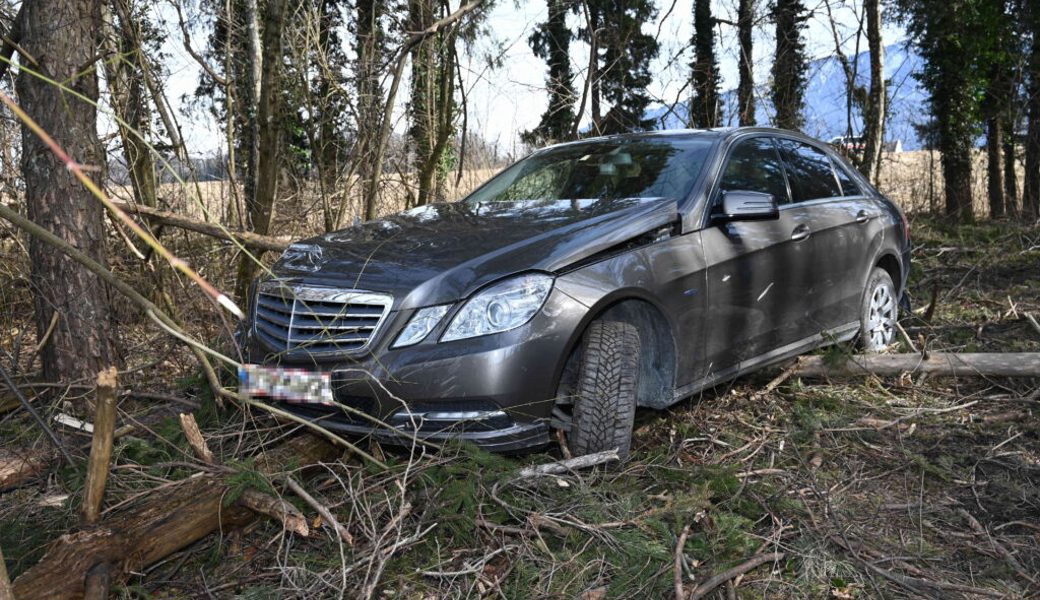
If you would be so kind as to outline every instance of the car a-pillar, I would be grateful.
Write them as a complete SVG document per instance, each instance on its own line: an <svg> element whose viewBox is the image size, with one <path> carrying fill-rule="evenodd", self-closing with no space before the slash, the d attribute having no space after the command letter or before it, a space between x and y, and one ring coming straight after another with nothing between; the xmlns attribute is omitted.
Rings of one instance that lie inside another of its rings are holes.
<svg viewBox="0 0 1040 600"><path fill-rule="evenodd" d="M589 322L569 353L561 374L551 422L554 427L563 431L571 451L578 455L617 449L622 458L628 457L636 407L665 408L674 402L676 349L670 325L659 309L646 300L626 299L609 305Z"/></svg>

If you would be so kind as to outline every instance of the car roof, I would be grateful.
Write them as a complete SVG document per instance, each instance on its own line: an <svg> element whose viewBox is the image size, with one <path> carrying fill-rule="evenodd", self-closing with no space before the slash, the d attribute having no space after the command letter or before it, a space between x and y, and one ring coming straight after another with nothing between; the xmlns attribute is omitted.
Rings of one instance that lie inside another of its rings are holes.
<svg viewBox="0 0 1040 600"><path fill-rule="evenodd" d="M700 137L711 137L723 139L749 133L756 133L791 136L821 143L800 132L783 129L757 126L755 127L726 127L703 129L679 129L657 130L617 134L584 138L552 145L545 148L557 148L577 144L626 140L653 139L678 139Z"/></svg>

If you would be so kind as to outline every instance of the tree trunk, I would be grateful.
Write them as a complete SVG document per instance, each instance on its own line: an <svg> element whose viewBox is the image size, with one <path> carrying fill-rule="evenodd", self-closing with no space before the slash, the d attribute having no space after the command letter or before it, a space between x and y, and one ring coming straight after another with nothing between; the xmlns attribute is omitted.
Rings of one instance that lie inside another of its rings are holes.
<svg viewBox="0 0 1040 600"><path fill-rule="evenodd" d="M884 74L884 50L881 27L882 22L880 0L865 0L865 9L867 20L867 36L870 59L870 88L864 113L864 150L859 169L869 181L876 184L879 176L880 159L884 137L884 123L886 111L886 84Z"/></svg>
<svg viewBox="0 0 1040 600"><path fill-rule="evenodd" d="M261 101L263 60L259 29L258 0L244 0L242 11L246 41L245 97L241 109L245 117L245 127L242 133L246 164L246 172L243 184L247 215L253 214L255 208L259 158L260 152L260 138L259 106ZM254 228L254 224L247 218L247 225Z"/></svg>
<svg viewBox="0 0 1040 600"><path fill-rule="evenodd" d="M987 158L988 194L990 217L996 219L1004 217L1005 211L1003 153L1003 122L999 115L994 115L987 119L987 138L986 142Z"/></svg>
<svg viewBox="0 0 1040 600"><path fill-rule="evenodd" d="M130 30L137 25L122 18L117 32L114 16L109 6L103 4L103 46L108 57L103 63L114 112L123 121L116 123L136 203L151 207L157 207L157 183L154 159L143 137L150 129L151 116L147 108L142 87L142 80L134 67L135 62L147 60L142 49L136 43L137 37Z"/></svg>
<svg viewBox="0 0 1040 600"><path fill-rule="evenodd" d="M597 9L589 8L588 13L588 26L590 33L590 53L588 73L590 100L590 111L592 123L592 134L597 135L602 134L602 110L601 105L602 93L600 61L599 56L600 50L598 41L600 30L600 24Z"/></svg>
<svg viewBox="0 0 1040 600"><path fill-rule="evenodd" d="M738 41L740 52L738 63L739 80L737 92L738 98L738 117L740 126L752 126L756 125L755 112L755 96L753 72L753 29L755 16L754 11L754 0L739 0L738 11Z"/></svg>
<svg viewBox="0 0 1040 600"><path fill-rule="evenodd" d="M1007 118L1004 122L1003 151L1003 158L1004 176L1003 174L1005 212L1010 215L1015 215L1019 214L1018 199L1018 190L1016 166L1017 162L1014 121Z"/></svg>
<svg viewBox="0 0 1040 600"><path fill-rule="evenodd" d="M772 92L775 115L775 123L778 128L797 130L803 125L802 109L804 102L804 88L806 82L804 44L801 31L807 18L806 11L801 0L777 0L774 13L776 38L776 43L773 70L773 87Z"/></svg>
<svg viewBox="0 0 1040 600"><path fill-rule="evenodd" d="M415 199L415 205L423 205L430 201L434 155L437 135L437 88L439 63L438 56L438 41L442 37L439 34L426 38L415 46L412 51L412 71L411 94L409 109L411 146L414 156L414 168L417 178L417 193ZM434 23L434 4L432 0L409 0L409 30L414 31L423 31Z"/></svg>
<svg viewBox="0 0 1040 600"><path fill-rule="evenodd" d="M1027 133L1025 145L1025 171L1023 187L1022 215L1032 221L1040 217L1040 9L1035 2L1028 2L1026 11L1032 35L1027 75L1029 81L1027 114L1028 118Z"/></svg>
<svg viewBox="0 0 1040 600"><path fill-rule="evenodd" d="M374 174L373 161L373 154L378 142L377 138L382 120L390 117L381 114L384 99L382 87L380 83L382 48L384 43L379 21L381 13L384 9L383 0L359 0L356 4L357 35L356 50L356 72L358 103L358 122L364 126L358 127L354 158L358 165L359 182L363 191L376 187L371 180ZM366 220L374 219L377 215L376 198L366 195L364 210Z"/></svg>
<svg viewBox="0 0 1040 600"><path fill-rule="evenodd" d="M721 119L719 95L719 77L714 34L715 21L713 17L710 0L694 0L694 29L693 44L695 52L692 74L693 97L691 107L690 123L693 127L704 128L714 128L719 126Z"/></svg>
<svg viewBox="0 0 1040 600"><path fill-rule="evenodd" d="M281 134L282 62L282 32L286 0L271 0L268 4L264 22L261 88L258 110L258 150L255 194L251 197L247 194L248 212L253 232L266 237L269 231L278 184L280 169ZM240 260L237 287L238 297L243 300L256 271L256 265L252 257L243 254Z"/></svg>
<svg viewBox="0 0 1040 600"><path fill-rule="evenodd" d="M114 362L108 296L106 286L95 276L34 238L30 240L31 278L35 296L35 318L38 335L43 336L56 310L62 317L41 353L44 376L49 381L86 380ZM21 46L44 75L61 82L92 101L98 99L98 83L95 65L101 20L100 4L91 0L40 0L26 4L25 25ZM105 238L102 206L27 126L22 128L22 162L28 218L67 241L97 261L105 264ZM102 169L106 161L97 136L96 110L93 106L23 71L16 77L20 105L76 161Z"/></svg>

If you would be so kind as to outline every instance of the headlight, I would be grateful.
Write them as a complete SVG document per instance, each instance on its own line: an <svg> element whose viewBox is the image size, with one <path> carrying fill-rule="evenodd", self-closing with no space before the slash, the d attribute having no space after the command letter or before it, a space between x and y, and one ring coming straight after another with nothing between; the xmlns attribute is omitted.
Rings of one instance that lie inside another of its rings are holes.
<svg viewBox="0 0 1040 600"><path fill-rule="evenodd" d="M423 308L415 313L391 347L396 348L412 345L422 341L440 321L448 311L450 305L441 305Z"/></svg>
<svg viewBox="0 0 1040 600"><path fill-rule="evenodd" d="M452 321L440 340L447 341L462 339L506 331L521 326L530 320L543 305L553 286L553 277L541 274L527 274L504 281L488 288L467 301Z"/></svg>

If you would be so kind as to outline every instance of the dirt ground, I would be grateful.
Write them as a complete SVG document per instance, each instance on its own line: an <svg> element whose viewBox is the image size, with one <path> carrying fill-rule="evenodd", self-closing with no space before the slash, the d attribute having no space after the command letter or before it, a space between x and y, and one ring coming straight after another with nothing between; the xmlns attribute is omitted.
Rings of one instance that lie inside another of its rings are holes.
<svg viewBox="0 0 1040 600"><path fill-rule="evenodd" d="M1040 593L1040 377L1029 380L908 376L837 381L787 379L783 366L726 385L664 411L638 414L632 460L620 467L539 477L517 477L518 468L559 458L557 448L521 457L495 456L459 446L420 456L365 445L392 466L382 473L347 455L307 473L291 472L347 527L354 543L341 543L318 518L310 538L295 536L268 520L208 537L137 574L117 590L121 598L314 598L672 598L678 581L688 595L715 575L759 555L769 559L706 596L710 598L1028 598ZM292 431L263 415L215 406L186 351L143 323L121 331L125 357L120 422L136 429L118 440L105 505L111 519L149 488L178 481L207 468L194 460L175 415L192 409L226 474L229 502L248 487L277 491L281 477L262 478L248 457ZM1040 332L1025 315L1040 316L1040 230L1004 222L952 227L930 218L915 217L911 288L917 314L902 323L915 348L931 351L1040 351ZM28 484L0 494L0 545L13 578L39 559L49 542L76 525L84 462L47 471ZM1 245L0 348L19 348L23 369L32 345L30 292L15 244ZM38 448L45 443L28 417L0 395L0 448ZM191 331L215 345L226 344L226 329L202 317L208 310L187 288L171 286ZM192 242L178 233L169 237L182 256L208 273L219 273L228 251ZM90 390L53 390L44 411L53 414ZM143 287L151 275L116 257L116 269ZM83 461L88 435L58 428ZM117 319L138 323L130 307L117 303ZM311 519L317 514L294 495L285 495ZM853 351L841 345L822 352L835 356ZM895 351L911 351L905 339Z"/></svg>

